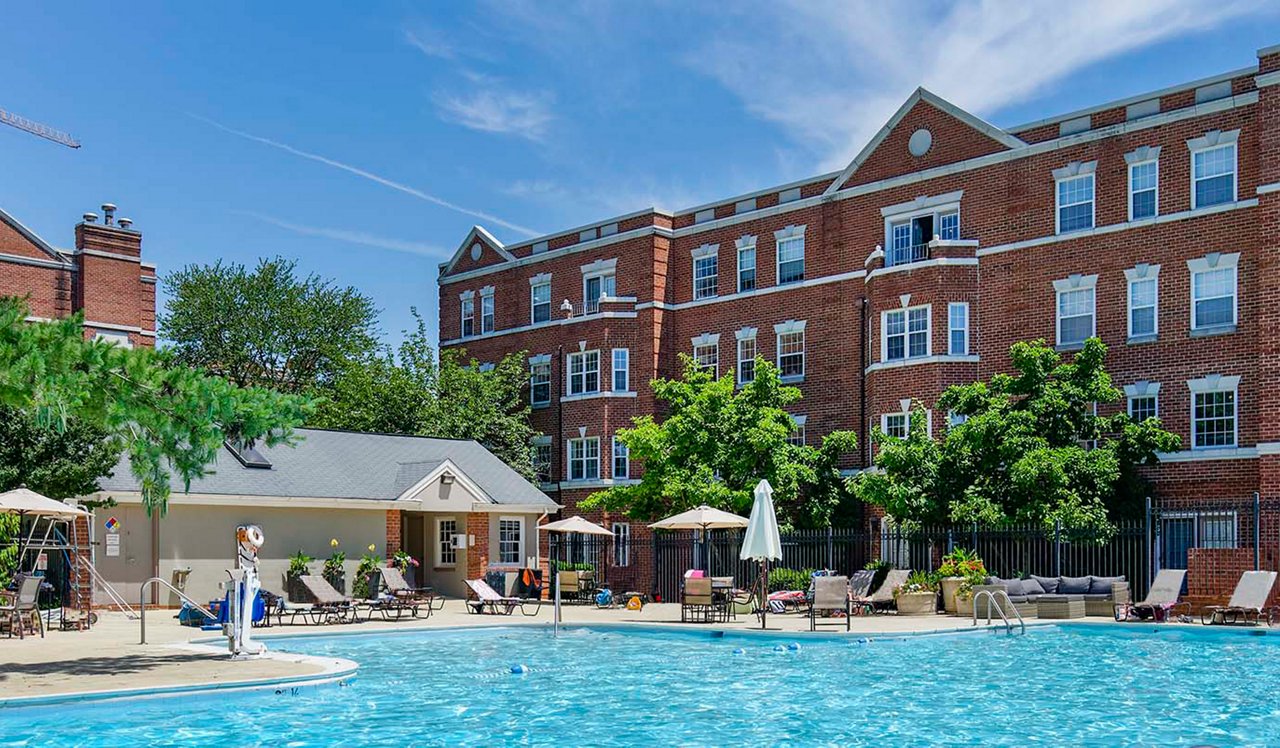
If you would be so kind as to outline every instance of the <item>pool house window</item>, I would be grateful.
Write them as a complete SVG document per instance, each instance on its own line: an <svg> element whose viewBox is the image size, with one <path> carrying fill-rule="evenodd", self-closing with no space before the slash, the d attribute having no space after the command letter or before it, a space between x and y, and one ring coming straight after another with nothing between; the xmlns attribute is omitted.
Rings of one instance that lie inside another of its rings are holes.
<svg viewBox="0 0 1280 748"><path fill-rule="evenodd" d="M437 518L436 523L437 536L435 566L440 567L451 567L457 564L457 551L453 544L453 539L457 532L457 523L455 518Z"/></svg>
<svg viewBox="0 0 1280 748"><path fill-rule="evenodd" d="M568 459L569 480L576 481L598 480L600 476L599 455L599 437L583 437L569 440Z"/></svg>
<svg viewBox="0 0 1280 748"><path fill-rule="evenodd" d="M518 517L505 517L499 517L498 528L498 563L504 565L517 565L522 562L523 548L523 521Z"/></svg>
<svg viewBox="0 0 1280 748"><path fill-rule="evenodd" d="M1085 163L1075 162L1052 172L1055 180L1056 212L1055 218L1056 233L1061 234L1094 228L1094 201L1096 161Z"/></svg>
<svg viewBox="0 0 1280 748"><path fill-rule="evenodd" d="M756 290L756 236L749 235L741 238L736 242L737 252L737 292L743 292Z"/></svg>
<svg viewBox="0 0 1280 748"><path fill-rule="evenodd" d="M930 305L919 306L882 312L882 361L895 361L930 356Z"/></svg>
<svg viewBox="0 0 1280 748"><path fill-rule="evenodd" d="M599 350L576 352L568 356L569 396L600 392L600 369Z"/></svg>
<svg viewBox="0 0 1280 748"><path fill-rule="evenodd" d="M1095 294L1097 275L1084 276L1073 275L1066 279L1053 281L1056 294L1057 330L1057 346L1078 347L1096 333Z"/></svg>
<svg viewBox="0 0 1280 748"><path fill-rule="evenodd" d="M692 256L693 262L694 299L701 299L714 297L718 295L718 253L719 245L707 244L693 250Z"/></svg>
<svg viewBox="0 0 1280 748"><path fill-rule="evenodd" d="M1238 392L1239 376L1224 376L1215 374L1207 377L1188 381L1192 399L1191 427L1193 449L1229 448L1237 445L1238 419Z"/></svg>
<svg viewBox="0 0 1280 748"><path fill-rule="evenodd" d="M1214 130L1204 135L1187 141L1191 156L1192 186L1192 209L1234 202L1237 198L1237 142L1240 130L1225 132Z"/></svg>
<svg viewBox="0 0 1280 748"><path fill-rule="evenodd" d="M777 281L779 285L803 281L805 277L805 251L804 234L805 226L789 226L775 233L777 252Z"/></svg>
<svg viewBox="0 0 1280 748"><path fill-rule="evenodd" d="M1192 330L1232 330L1237 322L1237 294L1239 253L1224 254L1212 253L1202 258L1187 261L1191 276L1192 316Z"/></svg>

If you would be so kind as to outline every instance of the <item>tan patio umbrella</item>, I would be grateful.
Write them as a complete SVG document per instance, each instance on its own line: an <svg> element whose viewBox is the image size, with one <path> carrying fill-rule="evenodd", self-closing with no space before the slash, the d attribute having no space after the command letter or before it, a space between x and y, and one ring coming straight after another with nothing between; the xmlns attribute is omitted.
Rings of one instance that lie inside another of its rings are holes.
<svg viewBox="0 0 1280 748"><path fill-rule="evenodd" d="M579 516L569 518L539 526L540 530L562 533L578 533L596 535L613 536L611 531L595 523L589 521ZM553 635L558 636L558 628L560 621L560 596L559 573L556 573L554 583L554 608Z"/></svg>
<svg viewBox="0 0 1280 748"><path fill-rule="evenodd" d="M0 494L0 513L11 513L23 516L38 516L65 519L73 519L80 516L87 516L88 512L42 495L23 487Z"/></svg>
<svg viewBox="0 0 1280 748"><path fill-rule="evenodd" d="M682 529L701 530L703 535L704 555L704 563L709 566L709 544L708 531L719 529L734 529L748 527L749 519L704 504L694 509L671 516L651 524L650 527L655 529L678 530Z"/></svg>

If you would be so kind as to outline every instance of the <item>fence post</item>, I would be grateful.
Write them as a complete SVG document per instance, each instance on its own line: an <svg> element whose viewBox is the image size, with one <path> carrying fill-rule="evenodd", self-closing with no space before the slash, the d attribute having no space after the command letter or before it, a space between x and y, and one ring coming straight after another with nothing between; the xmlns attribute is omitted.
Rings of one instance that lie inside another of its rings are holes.
<svg viewBox="0 0 1280 748"><path fill-rule="evenodd" d="M948 527L947 530L947 544L946 542L947 553L950 554L954 549L954 544L953 531L951 527Z"/></svg>
<svg viewBox="0 0 1280 748"><path fill-rule="evenodd" d="M833 528L828 524L827 531L827 561L826 568L830 570L835 570L833 554Z"/></svg>
<svg viewBox="0 0 1280 748"><path fill-rule="evenodd" d="M1060 530L1061 528L1059 519L1055 519L1054 528L1055 567L1054 571L1054 575L1060 577L1061 575L1061 547Z"/></svg>
<svg viewBox="0 0 1280 748"><path fill-rule="evenodd" d="M1253 497L1253 509L1254 551L1254 557L1255 571L1260 570L1260 493L1255 491Z"/></svg>
<svg viewBox="0 0 1280 748"><path fill-rule="evenodd" d="M970 550L976 552L978 543L978 527L977 522L973 522L971 526L971 541Z"/></svg>
<svg viewBox="0 0 1280 748"><path fill-rule="evenodd" d="M1145 499L1144 530L1144 548L1148 572L1147 577L1148 587L1153 580L1156 572L1156 562L1153 554L1152 533L1152 501L1149 495Z"/></svg>
<svg viewBox="0 0 1280 748"><path fill-rule="evenodd" d="M654 574L651 593L655 603L659 595L660 583L660 571L658 533L651 530L652 552Z"/></svg>

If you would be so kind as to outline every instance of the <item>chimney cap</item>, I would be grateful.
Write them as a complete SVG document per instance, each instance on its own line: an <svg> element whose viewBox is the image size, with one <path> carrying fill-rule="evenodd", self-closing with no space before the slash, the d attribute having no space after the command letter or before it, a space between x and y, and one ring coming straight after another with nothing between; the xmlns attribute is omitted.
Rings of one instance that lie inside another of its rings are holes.
<svg viewBox="0 0 1280 748"><path fill-rule="evenodd" d="M100 208L105 212L114 212L117 208L116 204L110 203L103 203Z"/></svg>
<svg viewBox="0 0 1280 748"><path fill-rule="evenodd" d="M131 228L133 221L129 218L123 217L118 219L118 223L120 227L127 230Z"/></svg>
<svg viewBox="0 0 1280 748"><path fill-rule="evenodd" d="M89 212L85 212L82 217L83 222L93 224L98 220L98 214L91 211Z"/></svg>

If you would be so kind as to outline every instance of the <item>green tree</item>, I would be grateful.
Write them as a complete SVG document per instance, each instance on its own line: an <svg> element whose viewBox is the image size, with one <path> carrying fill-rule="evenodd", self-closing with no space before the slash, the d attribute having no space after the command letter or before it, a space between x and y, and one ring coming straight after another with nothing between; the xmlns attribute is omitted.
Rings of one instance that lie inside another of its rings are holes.
<svg viewBox="0 0 1280 748"><path fill-rule="evenodd" d="M166 275L162 282L169 299L167 310L158 317L160 335L171 343L177 361L227 378L238 386L262 386L293 394L331 383L347 362L364 357L377 348L377 311L372 301L352 287L342 288L315 275L299 278L294 261L264 258L252 271L241 264L191 265Z"/></svg>
<svg viewBox="0 0 1280 748"><path fill-rule="evenodd" d="M186 485L204 473L225 441L242 442L263 439L268 445L286 442L314 408L310 399L253 387L238 387L226 380L176 363L167 353L146 348L130 349L98 341L86 341L80 317L30 324L26 305L17 299L0 299L0 405L30 413L40 427L65 431L74 424L100 431L128 455L132 473L139 482L145 508L164 510L171 487L171 471Z"/></svg>
<svg viewBox="0 0 1280 748"><path fill-rule="evenodd" d="M755 485L762 478L771 482L780 523L803 527L826 525L843 493L838 467L840 458L856 450L856 434L839 430L826 435L819 447L792 444L788 440L796 425L786 409L801 399L800 389L782 384L775 366L757 358L755 380L736 390L732 372L716 380L685 355L682 379L656 379L652 383L656 399L666 404L670 414L660 422L647 415L634 418L635 427L618 431L617 437L629 447L631 457L643 464L643 473L637 485L617 485L591 495L582 507L624 511L635 519L650 520L705 504L741 513L749 511Z"/></svg>
<svg viewBox="0 0 1280 748"><path fill-rule="evenodd" d="M876 469L850 480L860 499L881 507L893 518L914 523L945 521L992 523L1026 521L1076 528L1110 531L1112 516L1133 513L1140 504L1143 487L1137 468L1157 462L1157 453L1178 450L1181 438L1163 429L1156 418L1135 424L1124 411L1108 416L1097 415L1097 408L1123 400L1104 368L1107 347L1095 337L1068 362L1042 340L1015 343L1010 350L1014 374L995 374L990 381L949 387L938 400L938 410L964 416L964 422L947 430L940 442L928 436L923 409L914 407L908 436L900 439L877 433Z"/></svg>
<svg viewBox="0 0 1280 748"><path fill-rule="evenodd" d="M442 352L438 362L428 341L425 323L414 309L416 329L407 335L395 354L387 348L346 364L332 385L315 391L324 397L309 424L320 427L476 440L528 479L536 477L529 444L536 433L530 425L527 392L528 370L524 351L508 354L491 369L482 370L480 363L460 348Z"/></svg>

